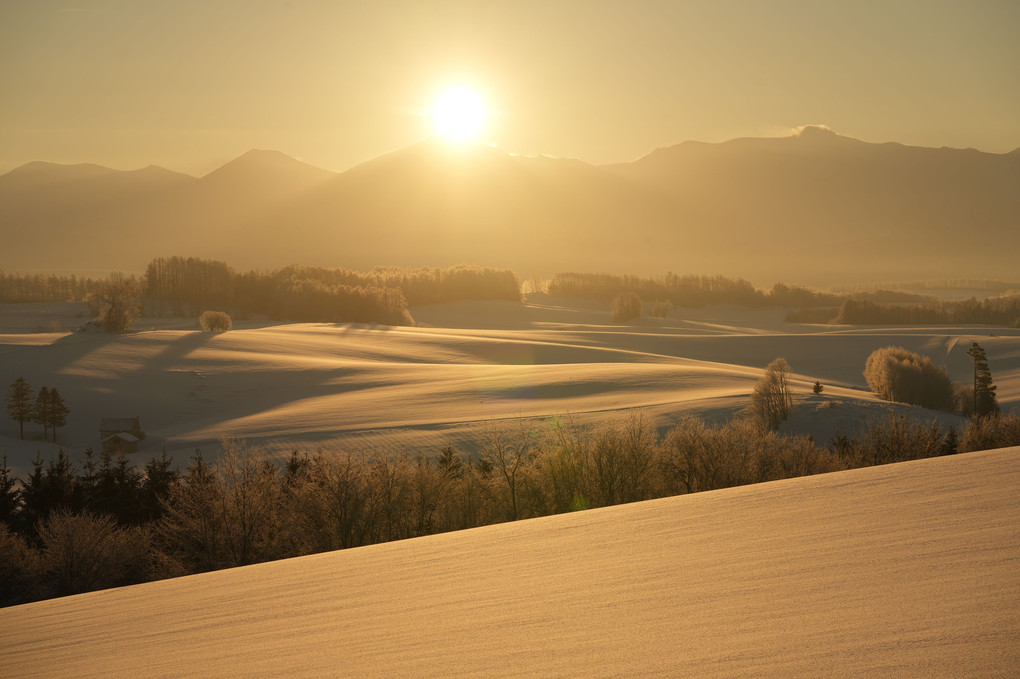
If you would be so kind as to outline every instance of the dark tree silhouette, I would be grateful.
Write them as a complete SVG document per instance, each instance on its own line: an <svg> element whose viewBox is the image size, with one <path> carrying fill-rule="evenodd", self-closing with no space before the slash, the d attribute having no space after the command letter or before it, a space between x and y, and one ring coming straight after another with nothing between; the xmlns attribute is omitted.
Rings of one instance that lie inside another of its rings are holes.
<svg viewBox="0 0 1020 679"><path fill-rule="evenodd" d="M0 462L0 524L11 524L18 505L18 494L15 479L11 474L11 470L8 466L6 453Z"/></svg>
<svg viewBox="0 0 1020 679"><path fill-rule="evenodd" d="M7 411L11 418L19 423L19 430L20 438L24 440L23 428L24 422L32 419L33 411L33 400L35 396L31 387L24 378L18 377L12 385L7 398Z"/></svg>
<svg viewBox="0 0 1020 679"><path fill-rule="evenodd" d="M44 439L48 439L48 429L50 421L49 411L50 407L50 402L49 389L43 386L38 393L36 399L33 409L32 418L33 422L43 425L44 429Z"/></svg>
<svg viewBox="0 0 1020 679"><path fill-rule="evenodd" d="M53 434L53 441L56 442L56 432L57 428L67 425L67 417L70 412L63 399L56 388L49 390L48 399L48 406L46 415L49 426L52 430Z"/></svg>
<svg viewBox="0 0 1020 679"><path fill-rule="evenodd" d="M820 381L816 381L813 386L812 390L814 394L821 394L824 388Z"/></svg>
<svg viewBox="0 0 1020 679"><path fill-rule="evenodd" d="M999 412L999 407L996 401L996 387L993 383L985 351L977 342L973 342L967 353L974 361L974 377L973 404L974 414L978 416L993 414Z"/></svg>
<svg viewBox="0 0 1020 679"><path fill-rule="evenodd" d="M160 458L152 458L146 465L140 493L140 517L142 522L155 521L162 518L164 506L180 482L180 475L177 469L171 467L173 458L167 456L165 449Z"/></svg>

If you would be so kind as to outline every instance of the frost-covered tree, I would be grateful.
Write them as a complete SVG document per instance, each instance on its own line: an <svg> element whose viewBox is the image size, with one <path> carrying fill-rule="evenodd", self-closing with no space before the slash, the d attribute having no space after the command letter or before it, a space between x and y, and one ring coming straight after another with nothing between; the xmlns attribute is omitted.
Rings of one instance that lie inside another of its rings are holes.
<svg viewBox="0 0 1020 679"><path fill-rule="evenodd" d="M778 358L769 363L762 378L756 385L752 394L751 407L751 413L763 426L769 429L777 429L780 423L787 419L792 405L792 397L789 386L789 375L791 368L788 362L783 358Z"/></svg>

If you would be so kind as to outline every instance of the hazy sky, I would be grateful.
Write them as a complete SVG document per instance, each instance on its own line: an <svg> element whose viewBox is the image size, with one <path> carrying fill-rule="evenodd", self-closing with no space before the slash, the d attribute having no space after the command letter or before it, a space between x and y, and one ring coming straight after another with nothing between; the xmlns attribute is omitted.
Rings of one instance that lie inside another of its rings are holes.
<svg viewBox="0 0 1020 679"><path fill-rule="evenodd" d="M740 136L776 136L805 123L824 123L840 133L866 140L1008 152L1020 145L1020 4L1017 0L821 1L768 0L638 1L391 2L283 0L0 0L0 173L29 161L94 162L126 170L153 164L200 175L252 148L275 149L322 167L339 170L416 141L433 131L427 110L443 86L460 82L477 87L495 111L486 138L510 152L576 157L594 163L626 161L687 139L718 141Z"/></svg>

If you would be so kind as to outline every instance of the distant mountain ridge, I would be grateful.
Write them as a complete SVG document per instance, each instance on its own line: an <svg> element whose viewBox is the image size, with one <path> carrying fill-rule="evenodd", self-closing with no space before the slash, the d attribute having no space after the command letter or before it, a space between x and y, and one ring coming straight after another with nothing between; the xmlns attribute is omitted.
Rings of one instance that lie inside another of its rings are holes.
<svg viewBox="0 0 1020 679"><path fill-rule="evenodd" d="M336 173L318 168L275 151L252 150L199 179L157 167L125 172L88 164L65 166L36 161L0 176L0 226L8 237L0 256L0 269L76 268L141 270L152 257L180 254L222 259L237 267L273 267L299 263L368 268L378 264L445 265L465 262L512 267L524 274L571 270L649 273L666 271L730 274L769 280L842 282L865 276L887 279L1015 275L1015 256L1020 250L1020 151L997 155L969 149L912 147L892 142L876 144L842 136L822 126L805 126L789 137L736 139L720 143L686 142L656 150L633 162L598 166L571 159L515 156L489 146L453 146L432 138Z"/></svg>

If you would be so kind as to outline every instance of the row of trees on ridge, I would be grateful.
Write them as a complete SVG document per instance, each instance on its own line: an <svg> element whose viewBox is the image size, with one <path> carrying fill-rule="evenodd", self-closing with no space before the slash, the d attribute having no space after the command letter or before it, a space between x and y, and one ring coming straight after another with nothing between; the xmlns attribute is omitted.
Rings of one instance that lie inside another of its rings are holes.
<svg viewBox="0 0 1020 679"><path fill-rule="evenodd" d="M148 266L144 280L143 297L147 313L195 316L207 309L233 310L242 317L255 313L286 320L375 322L404 325L413 323L407 306L461 300L488 299L521 300L520 283L511 270L469 266L409 269L397 268L378 268L366 273L340 268L292 266L268 272L250 271L238 274L224 262L194 258L171 257L154 259Z"/></svg>

